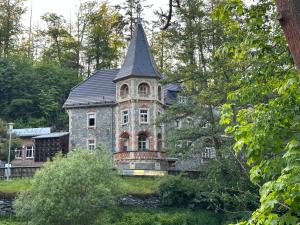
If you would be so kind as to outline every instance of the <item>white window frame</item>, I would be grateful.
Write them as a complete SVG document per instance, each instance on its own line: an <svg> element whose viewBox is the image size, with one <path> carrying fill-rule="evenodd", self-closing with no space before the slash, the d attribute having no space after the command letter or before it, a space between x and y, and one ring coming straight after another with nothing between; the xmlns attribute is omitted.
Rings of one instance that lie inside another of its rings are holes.
<svg viewBox="0 0 300 225"><path fill-rule="evenodd" d="M28 159L33 159L34 157L34 146L26 146L26 150L25 157ZM30 150L31 154L32 155L28 157L27 154Z"/></svg>
<svg viewBox="0 0 300 225"><path fill-rule="evenodd" d="M96 148L96 139L88 139L87 142L87 149L90 151L94 151ZM92 146L95 146L93 148L89 148ZM93 141L93 144L89 142Z"/></svg>
<svg viewBox="0 0 300 225"><path fill-rule="evenodd" d="M186 104L187 102L187 97L186 96L178 95L177 100L179 104Z"/></svg>
<svg viewBox="0 0 300 225"><path fill-rule="evenodd" d="M96 128L96 113L88 113L87 116L87 127L90 128ZM92 115L94 120L94 125L91 126L90 123L90 119L92 119Z"/></svg>
<svg viewBox="0 0 300 225"><path fill-rule="evenodd" d="M129 138L124 138L123 141L123 149L122 150L126 152L129 151ZM126 146L126 151L125 149Z"/></svg>
<svg viewBox="0 0 300 225"><path fill-rule="evenodd" d="M149 124L149 109L145 108L140 108L139 111L139 123L142 124ZM147 117L147 121L145 122L146 121L142 121L142 115L146 115ZM144 110L148 112L147 113L143 113L140 111Z"/></svg>
<svg viewBox="0 0 300 225"><path fill-rule="evenodd" d="M140 137L138 137L138 150L141 151L145 151L149 150L149 145L148 141L149 143L149 138L146 136L145 135L146 139L145 141L140 141L140 139L139 141ZM144 147L146 148L140 148L140 145Z"/></svg>
<svg viewBox="0 0 300 225"><path fill-rule="evenodd" d="M202 158L205 159L211 159L215 158L215 147L205 147L202 153Z"/></svg>
<svg viewBox="0 0 300 225"><path fill-rule="evenodd" d="M129 123L129 110L127 109L123 110L121 112L121 124L124 125L128 125ZM127 118L127 123L125 120L126 116ZM127 112L127 114L124 113Z"/></svg>
<svg viewBox="0 0 300 225"><path fill-rule="evenodd" d="M202 128L209 128L211 125L212 124L208 121L206 121L204 125L203 124Z"/></svg>
<svg viewBox="0 0 300 225"><path fill-rule="evenodd" d="M21 148L18 149L17 147L14 151L15 151L15 159L22 159L23 151L23 149ZM17 152L19 153L21 154L17 154Z"/></svg>

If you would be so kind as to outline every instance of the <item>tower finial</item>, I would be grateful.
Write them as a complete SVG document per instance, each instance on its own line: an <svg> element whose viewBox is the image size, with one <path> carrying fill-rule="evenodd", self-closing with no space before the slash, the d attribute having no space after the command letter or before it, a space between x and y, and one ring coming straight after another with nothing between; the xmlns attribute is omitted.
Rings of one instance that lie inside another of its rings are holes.
<svg viewBox="0 0 300 225"><path fill-rule="evenodd" d="M137 5L137 23L141 23L141 5L139 2Z"/></svg>

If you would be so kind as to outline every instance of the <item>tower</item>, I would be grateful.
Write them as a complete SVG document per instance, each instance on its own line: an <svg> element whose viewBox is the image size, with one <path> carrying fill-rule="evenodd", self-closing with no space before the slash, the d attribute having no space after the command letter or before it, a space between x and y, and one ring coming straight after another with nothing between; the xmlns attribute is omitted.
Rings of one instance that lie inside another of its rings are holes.
<svg viewBox="0 0 300 225"><path fill-rule="evenodd" d="M156 66L142 25L139 18L123 64L114 81L116 84L116 100L117 104L115 118L116 140L116 151L114 155L115 162L121 170L164 170L165 158L165 154L163 151L163 127L155 123L157 117L164 109L163 89L159 81L162 77Z"/></svg>

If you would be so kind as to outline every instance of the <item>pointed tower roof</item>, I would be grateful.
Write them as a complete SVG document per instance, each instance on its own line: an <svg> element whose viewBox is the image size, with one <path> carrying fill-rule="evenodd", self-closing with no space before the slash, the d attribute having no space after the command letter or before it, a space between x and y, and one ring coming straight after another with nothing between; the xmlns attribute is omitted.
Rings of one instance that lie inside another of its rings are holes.
<svg viewBox="0 0 300 225"><path fill-rule="evenodd" d="M129 46L124 62L114 81L116 81L130 77L139 77L152 78L156 78L160 79L161 75L158 71L151 52L143 27L140 21L138 21L137 25Z"/></svg>

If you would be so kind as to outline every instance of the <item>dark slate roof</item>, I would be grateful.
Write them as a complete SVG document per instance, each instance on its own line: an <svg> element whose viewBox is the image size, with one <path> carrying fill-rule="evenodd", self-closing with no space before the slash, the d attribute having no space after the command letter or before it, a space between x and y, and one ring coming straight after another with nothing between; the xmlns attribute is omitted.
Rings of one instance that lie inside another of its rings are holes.
<svg viewBox="0 0 300 225"><path fill-rule="evenodd" d="M142 24L139 22L137 25L131 41L128 50L123 64L117 76L113 81L116 81L133 76L135 77L156 78L161 78L161 74L158 71L149 46Z"/></svg>
<svg viewBox="0 0 300 225"><path fill-rule="evenodd" d="M171 83L171 84L164 85L164 100L166 105L171 105L175 103L176 103L177 99L178 91L179 93L182 89L182 87L180 85Z"/></svg>
<svg viewBox="0 0 300 225"><path fill-rule="evenodd" d="M18 136L21 137L31 137L41 135L47 134L51 133L51 128L49 127L44 127L40 128L31 128L17 129L13 129L12 132L13 133Z"/></svg>
<svg viewBox="0 0 300 225"><path fill-rule="evenodd" d="M70 93L68 98L64 104L63 108L69 108L83 106L96 105L111 104L115 102L116 91L116 87L113 81L120 69L113 69L111 70L103 70L97 71L92 75L88 78L80 83L72 89Z"/></svg>
<svg viewBox="0 0 300 225"><path fill-rule="evenodd" d="M62 137L68 135L70 134L67 132L54 132L56 133L52 133L38 136L32 138L35 139L41 139L56 138Z"/></svg>

